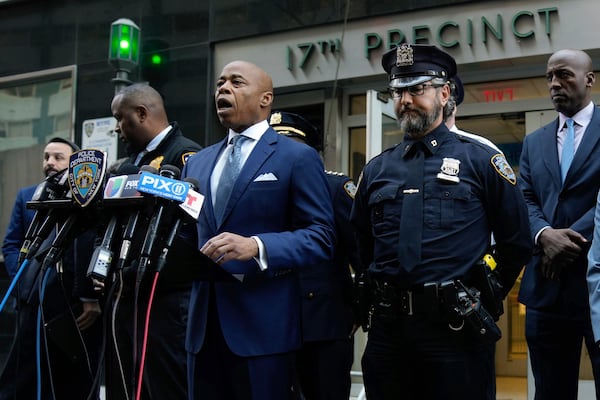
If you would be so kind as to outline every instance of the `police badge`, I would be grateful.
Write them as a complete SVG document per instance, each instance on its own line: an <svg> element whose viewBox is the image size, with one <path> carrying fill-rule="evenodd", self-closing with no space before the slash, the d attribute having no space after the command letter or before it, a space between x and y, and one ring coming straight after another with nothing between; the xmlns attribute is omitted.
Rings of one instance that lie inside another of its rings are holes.
<svg viewBox="0 0 600 400"><path fill-rule="evenodd" d="M397 48L396 53L396 66L400 67L405 66L414 65L414 52L411 46L407 43L403 43Z"/></svg>
<svg viewBox="0 0 600 400"><path fill-rule="evenodd" d="M441 168L441 172L437 174L437 178L443 180L458 183L460 182L460 178L458 177L459 171L460 160L452 158L443 158L443 162Z"/></svg>
<svg viewBox="0 0 600 400"><path fill-rule="evenodd" d="M85 149L73 153L70 157L68 171L69 185L74 199L82 208L91 203L102 190L106 168L106 153L99 150Z"/></svg>

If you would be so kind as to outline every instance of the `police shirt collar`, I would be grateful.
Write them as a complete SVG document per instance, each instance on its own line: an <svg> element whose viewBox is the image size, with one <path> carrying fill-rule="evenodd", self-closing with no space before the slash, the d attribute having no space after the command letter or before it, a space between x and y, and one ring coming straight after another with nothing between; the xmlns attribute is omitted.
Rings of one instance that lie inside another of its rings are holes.
<svg viewBox="0 0 600 400"><path fill-rule="evenodd" d="M424 154L435 154L438 150L445 137L450 133L447 127L443 121L439 126L429 133L424 137L419 139L413 139L406 135L405 135L403 143L403 158L409 153L411 148L413 144L417 142L421 142L423 146L421 147L427 149Z"/></svg>
<svg viewBox="0 0 600 400"><path fill-rule="evenodd" d="M146 146L145 151L148 153L156 149L173 127L169 125L164 129L149 142Z"/></svg>

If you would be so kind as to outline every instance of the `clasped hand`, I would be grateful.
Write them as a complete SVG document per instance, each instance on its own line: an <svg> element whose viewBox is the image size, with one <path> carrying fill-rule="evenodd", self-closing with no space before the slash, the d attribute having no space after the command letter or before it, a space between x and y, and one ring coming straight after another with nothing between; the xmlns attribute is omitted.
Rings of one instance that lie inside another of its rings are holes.
<svg viewBox="0 0 600 400"><path fill-rule="evenodd" d="M563 269L569 266L580 256L587 241L581 234L569 228L559 229L548 228L543 231L538 238L538 242L543 252L541 260L541 271L543 276L548 279L558 280Z"/></svg>

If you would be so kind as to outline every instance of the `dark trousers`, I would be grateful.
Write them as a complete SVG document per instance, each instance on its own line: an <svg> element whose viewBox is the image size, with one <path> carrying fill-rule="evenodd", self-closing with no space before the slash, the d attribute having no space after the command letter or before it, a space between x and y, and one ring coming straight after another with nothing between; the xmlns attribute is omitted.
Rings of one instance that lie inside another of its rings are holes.
<svg viewBox="0 0 600 400"><path fill-rule="evenodd" d="M338 340L311 342L305 343L299 351L295 353L296 360L295 364L297 372L298 382L304 400L346 400L350 397L351 381L350 372L353 361L353 347L354 343L352 339L346 338Z"/></svg>
<svg viewBox="0 0 600 400"><path fill-rule="evenodd" d="M142 399L149 400L166 399L183 400L187 399L187 391L185 337L190 294L189 290L164 293L156 293L151 309L148 341L146 349L143 382ZM134 307L132 296L121 300L117 313L117 340L125 379L121 378L113 345L107 361L107 400L120 400L126 398L123 387L123 379L132 398L133 386L137 389L145 320L148 303L144 301L138 302L138 309L136 370L133 374L133 329Z"/></svg>
<svg viewBox="0 0 600 400"><path fill-rule="evenodd" d="M47 341L41 338L41 386L42 399L87 399L90 392L98 361L98 350L101 332L99 319L90 329L81 332L81 339L77 333L76 323L72 320L64 320L63 330L59 336L52 336L47 332ZM31 400L37 398L38 385L37 381L36 344L37 320L38 305L22 305L18 311L17 318L17 331L5 365L0 378L0 400ZM87 348L87 355L81 340L82 338ZM65 343L62 345L57 342L64 339ZM65 313L65 319L70 317ZM90 398L96 399L97 395Z"/></svg>
<svg viewBox="0 0 600 400"><path fill-rule="evenodd" d="M402 399L435 400L442 399L449 400L482 399L490 398L489 383L495 380L493 357L495 343L484 342L465 327L459 331L452 331L445 322L422 314L414 316L402 316L392 320L374 317L366 348L362 360L363 377L368 400L397 400Z"/></svg>
<svg viewBox="0 0 600 400"><path fill-rule="evenodd" d="M527 308L525 332L528 345L531 364L535 382L535 400L577 400L580 360L583 340L585 341L591 361L595 382L596 398L600 399L600 349L595 344L588 311L582 320L580 315L574 317Z"/></svg>
<svg viewBox="0 0 600 400"><path fill-rule="evenodd" d="M189 400L292 400L293 354L287 353L250 357L244 357L234 354L226 343L220 325L212 292L209 303L209 315L207 323L206 334L202 349L196 354L188 353L188 378L190 394Z"/></svg>

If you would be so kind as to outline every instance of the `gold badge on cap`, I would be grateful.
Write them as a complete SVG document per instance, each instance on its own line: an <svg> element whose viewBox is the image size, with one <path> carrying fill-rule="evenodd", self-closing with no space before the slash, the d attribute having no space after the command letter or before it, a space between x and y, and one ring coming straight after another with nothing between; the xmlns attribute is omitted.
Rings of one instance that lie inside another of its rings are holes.
<svg viewBox="0 0 600 400"><path fill-rule="evenodd" d="M271 125L275 125L280 124L282 120L282 116L281 113L277 112L271 115L269 123Z"/></svg>
<svg viewBox="0 0 600 400"><path fill-rule="evenodd" d="M461 182L458 176L459 172L460 160L452 158L443 158L443 162L441 168L441 172L437 174L437 178L439 179L456 183Z"/></svg>
<svg viewBox="0 0 600 400"><path fill-rule="evenodd" d="M414 65L414 50L408 43L404 43L400 45L402 46L397 47L396 56L397 57L396 64L397 67L405 66Z"/></svg>

